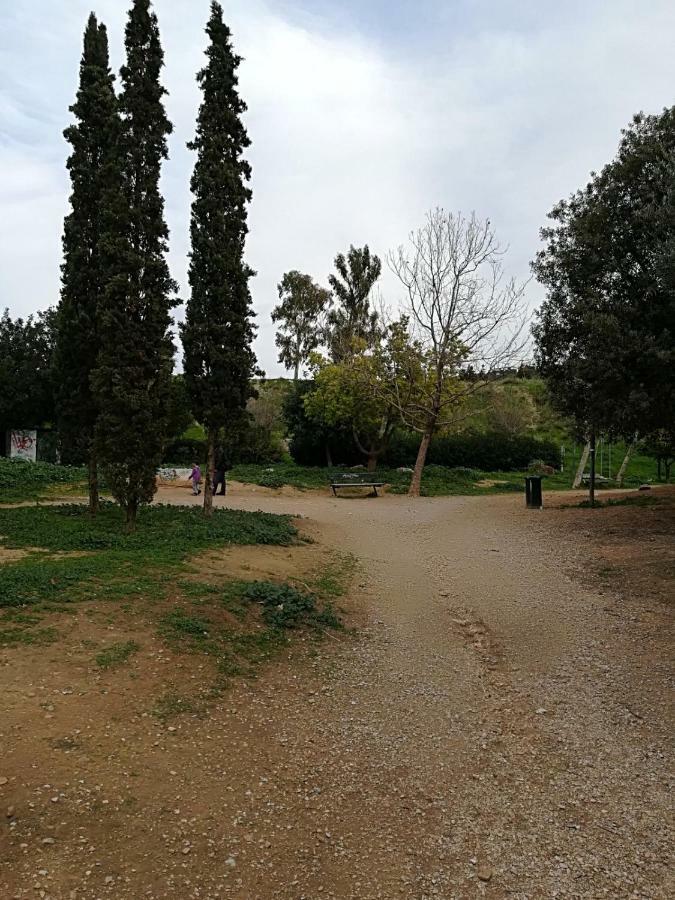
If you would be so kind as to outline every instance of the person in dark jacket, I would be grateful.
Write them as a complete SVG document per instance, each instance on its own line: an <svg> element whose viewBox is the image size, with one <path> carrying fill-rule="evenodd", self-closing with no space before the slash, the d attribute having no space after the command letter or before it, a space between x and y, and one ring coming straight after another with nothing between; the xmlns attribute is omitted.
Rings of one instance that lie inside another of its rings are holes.
<svg viewBox="0 0 675 900"><path fill-rule="evenodd" d="M213 475L212 492L214 496L226 494L226 475L227 467L224 455L221 451L217 457ZM220 492L217 490L220 485Z"/></svg>

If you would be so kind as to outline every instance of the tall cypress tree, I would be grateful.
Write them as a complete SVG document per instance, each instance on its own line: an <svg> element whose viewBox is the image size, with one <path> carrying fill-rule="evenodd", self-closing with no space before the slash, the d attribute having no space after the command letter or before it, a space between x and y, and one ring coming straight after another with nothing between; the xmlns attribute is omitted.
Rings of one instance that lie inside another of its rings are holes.
<svg viewBox="0 0 675 900"><path fill-rule="evenodd" d="M181 332L184 350L184 372L194 414L206 429L208 448L207 469L210 474L214 466L216 440L223 427L236 427L252 394L251 379L256 372L256 359L251 347L254 331L248 282L253 273L243 259L247 225L247 206L252 193L247 186L252 170L242 155L250 142L241 117L247 107L239 95L237 71L241 58L233 52L230 30L224 22L220 4L212 1L210 18L206 30L210 43L206 52L207 64L196 76L204 94L198 115L195 139L187 146L198 153L190 186L194 196L191 213L191 252L189 274L191 292ZM212 510L211 492L207 484L204 494L204 511L208 516Z"/></svg>
<svg viewBox="0 0 675 900"><path fill-rule="evenodd" d="M89 510L94 515L98 507L97 462L93 439L98 407L91 386L91 374L96 364L99 346L97 322L97 306L105 287L106 280L101 241L105 202L110 184L111 165L118 133L119 119L114 89L114 77L109 68L108 41L105 27L91 13L85 30L78 91L75 102L70 108L77 121L63 132L72 149L68 162L72 188L70 200L71 210L64 220L61 300L58 308L56 343L53 365L56 390L57 420L62 457L65 461L87 459L89 472Z"/></svg>
<svg viewBox="0 0 675 900"><path fill-rule="evenodd" d="M127 530L134 530L139 504L150 502L156 490L156 471L161 459L166 429L173 350L170 312L176 287L171 278L166 259L168 235L159 183L162 162L167 156L167 135L172 131L163 106L164 89L159 82L163 59L156 16L151 10L149 0L134 0L125 30L126 64L121 70L122 91L120 96L121 132L118 147L118 180L107 207L106 249L108 285L99 309L100 353L94 380L99 409L96 431L96 446L111 492L126 511Z"/></svg>

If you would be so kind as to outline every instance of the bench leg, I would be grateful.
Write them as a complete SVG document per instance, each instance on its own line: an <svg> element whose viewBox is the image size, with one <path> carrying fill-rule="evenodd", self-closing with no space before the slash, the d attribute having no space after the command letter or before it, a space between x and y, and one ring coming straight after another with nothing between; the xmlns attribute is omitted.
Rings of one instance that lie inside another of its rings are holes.
<svg viewBox="0 0 675 900"><path fill-rule="evenodd" d="M332 491L334 496L337 496L337 494L335 486L332 486Z"/></svg>

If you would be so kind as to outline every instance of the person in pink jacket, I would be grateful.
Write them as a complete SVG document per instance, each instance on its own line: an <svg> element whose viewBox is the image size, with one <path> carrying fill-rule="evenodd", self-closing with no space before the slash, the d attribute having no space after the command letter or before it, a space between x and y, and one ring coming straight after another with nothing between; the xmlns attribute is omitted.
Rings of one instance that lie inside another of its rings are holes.
<svg viewBox="0 0 675 900"><path fill-rule="evenodd" d="M193 462L190 475L187 479L192 481L192 485L193 495L199 495L201 492L200 484L201 482L201 471L199 465Z"/></svg>

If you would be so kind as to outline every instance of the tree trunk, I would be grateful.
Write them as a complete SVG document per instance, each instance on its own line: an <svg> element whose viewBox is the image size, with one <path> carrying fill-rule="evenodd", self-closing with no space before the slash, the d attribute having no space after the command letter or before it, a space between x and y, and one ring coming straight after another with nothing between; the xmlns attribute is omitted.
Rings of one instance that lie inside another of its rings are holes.
<svg viewBox="0 0 675 900"><path fill-rule="evenodd" d="M660 457L657 460L657 480L661 482L661 479L662 461Z"/></svg>
<svg viewBox="0 0 675 900"><path fill-rule="evenodd" d="M97 465L96 452L92 449L89 457L88 474L89 504L89 512L90 516L94 517L98 514L99 506L98 472Z"/></svg>
<svg viewBox="0 0 675 900"><path fill-rule="evenodd" d="M333 462L329 443L330 442L326 441L325 446L325 450L326 464L328 468L333 468Z"/></svg>
<svg viewBox="0 0 675 900"><path fill-rule="evenodd" d="M587 462L590 449L590 443L586 443L583 450L572 486L573 489L576 489L580 486L585 467Z"/></svg>
<svg viewBox="0 0 675 900"><path fill-rule="evenodd" d="M367 465L367 471L372 473L376 471L379 453L371 448L368 456Z"/></svg>
<svg viewBox="0 0 675 900"><path fill-rule="evenodd" d="M664 459L665 475L665 480L667 484L670 480L670 476L671 468L673 460L671 459Z"/></svg>
<svg viewBox="0 0 675 900"><path fill-rule="evenodd" d="M294 370L294 377L293 379L296 384L299 378L299 361L300 360L296 359Z"/></svg>
<svg viewBox="0 0 675 900"><path fill-rule="evenodd" d="M590 469L589 492L590 507L594 507L595 503L595 481L596 473L595 469L596 459L596 438L594 430L591 434L590 445Z"/></svg>
<svg viewBox="0 0 675 900"><path fill-rule="evenodd" d="M212 428L207 428L207 450L206 473L203 484L204 497L203 502L203 512L206 517L212 516L213 512L213 475L215 468L215 443L216 431Z"/></svg>
<svg viewBox="0 0 675 900"><path fill-rule="evenodd" d="M433 426L428 426L422 437L415 464L410 486L408 492L408 496L415 497L420 497L422 475L433 431Z"/></svg>
<svg viewBox="0 0 675 900"><path fill-rule="evenodd" d="M132 533L136 531L136 526L138 506L136 501L130 502L127 503L125 510L126 514L125 529L125 533Z"/></svg>
<svg viewBox="0 0 675 900"><path fill-rule="evenodd" d="M634 449L636 441L634 440L626 447L626 453L616 477L616 484L620 487L626 472L630 458Z"/></svg>

